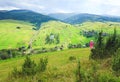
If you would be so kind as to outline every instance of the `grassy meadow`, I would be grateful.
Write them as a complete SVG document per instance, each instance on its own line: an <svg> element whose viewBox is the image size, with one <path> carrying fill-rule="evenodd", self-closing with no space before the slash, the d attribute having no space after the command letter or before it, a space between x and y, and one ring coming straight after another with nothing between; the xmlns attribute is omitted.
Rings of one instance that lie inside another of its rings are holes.
<svg viewBox="0 0 120 82"><path fill-rule="evenodd" d="M94 40L94 37L90 37L90 38L84 36L80 33L84 30L85 31L95 30L94 31L100 32L98 31L103 30L103 32L109 33L113 33L114 26L115 28L116 26L118 34L120 31L120 25L119 23L107 22L104 23L100 22L87 22L80 24L76 25L72 25L58 21L51 21L44 23L40 26L40 30L36 31L37 30L33 30L34 26L30 23L20 21L12 20L0 20L0 50L2 49L17 48L21 46L28 46L30 40L33 40L33 47L36 48L40 48L44 47L48 48L52 48L52 47L64 45L64 47L67 47L68 44L79 44L79 43L83 45L87 43L92 39ZM50 44L46 44L46 38L49 34L50 37L50 34L59 35L59 42L58 44L54 43ZM17 27L20 27L20 29L17 29Z"/></svg>
<svg viewBox="0 0 120 82"><path fill-rule="evenodd" d="M28 44L30 39L33 35L35 31L31 29L33 28L32 24L25 22L13 20L0 20L0 49L16 48L20 46L26 44L24 45ZM17 29L17 27L20 27L20 29Z"/></svg>
<svg viewBox="0 0 120 82"><path fill-rule="evenodd" d="M30 77L22 77L14 78L10 76L11 73L15 66L18 70L21 70L23 64L25 59L25 56L23 57L7 59L8 60L1 60L0 63L0 82L39 82L39 79L43 79L43 82L76 82L76 75L78 62L80 59L80 67L81 65L80 72L85 76L84 79L86 79L82 82L94 82L91 80L95 78L99 80L99 82L118 82L120 81L120 77L116 77L116 76L113 70L111 70L111 58L99 60L93 60L89 58L91 53L89 48L82 48L78 49L72 49L60 51L53 52L49 52L40 54L35 54L30 56L31 59L33 60L37 63L39 62L40 58L46 57L48 58L48 62L47 69L41 74L42 73L32 76L34 77L28 76ZM74 60L70 60L70 57L74 57L75 58ZM91 79L90 81L88 80Z"/></svg>
<svg viewBox="0 0 120 82"><path fill-rule="evenodd" d="M80 58L81 62L86 61L88 61L90 53L90 50L87 48L83 48L85 49L75 49L60 51L54 52L50 52L41 54L31 55L30 58L36 62L38 62L41 57L48 57L48 64L47 69L45 73L46 76L44 77L47 77L47 82L74 82L75 80L75 73L74 73L77 67L76 64L78 59L79 60ZM14 58L6 60L1 60L0 63L0 82L6 82L6 77L7 79L9 74L13 69L14 67L18 67L16 68L20 69L24 61L25 57L21 57L19 58ZM29 82L30 79L25 80L20 79L17 81L16 79L16 82ZM70 61L69 58L71 56L73 56L77 58L75 61ZM9 82L8 78L7 81ZM11 80L10 82L12 82Z"/></svg>
<svg viewBox="0 0 120 82"><path fill-rule="evenodd" d="M25 59L25 56L19 56L21 57L16 56L15 58L11 58L4 60L0 60L0 82L40 82L37 80L42 79L46 82L76 82L76 73L78 61L80 59L81 75L84 75L84 79L86 79L82 82L91 82L94 78L100 81L101 82L120 82L120 77L115 75L114 71L112 69L112 58L102 59L96 61L89 58L91 52L89 48L68 49L66 49L68 45L69 44L77 44L79 43L83 45L88 42L92 39L95 39L95 37L91 37L89 38L81 34L82 31L89 31L93 30L98 32L102 30L107 33L112 34L115 27L116 27L118 35L119 33L120 35L120 25L119 23L107 22L87 22L80 24L76 25L72 25L58 21L50 21L42 24L39 30L33 30L34 26L30 23L20 21L12 20L0 20L0 50L5 49L12 49L17 48L23 46L27 46L31 39L33 40L33 46L32 44L33 49L37 48L39 49L44 47L45 48L50 48L52 47L64 45L65 49L61 51L49 52L38 54L33 54L29 57L37 63L40 61L40 58L47 57L48 59L48 63L47 68L42 74L36 74L36 75L32 77L13 78L12 79L10 75L14 67L21 71L21 69ZM46 37L52 33L53 34L59 35L59 40L60 40L58 44L54 43L50 44L46 44ZM73 57L73 60L69 59Z"/></svg>
<svg viewBox="0 0 120 82"><path fill-rule="evenodd" d="M116 28L117 29L117 33L119 33L120 35L120 23L118 22L119 23L115 22L86 22L81 24L75 25L82 30L87 30L85 31L94 30L100 32L102 29L103 32L110 33L110 34L113 33L113 29Z"/></svg>

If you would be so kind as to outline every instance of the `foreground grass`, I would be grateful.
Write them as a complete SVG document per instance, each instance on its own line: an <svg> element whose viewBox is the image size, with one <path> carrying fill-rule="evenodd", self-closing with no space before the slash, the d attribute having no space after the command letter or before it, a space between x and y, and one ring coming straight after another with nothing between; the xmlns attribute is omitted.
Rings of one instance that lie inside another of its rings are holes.
<svg viewBox="0 0 120 82"><path fill-rule="evenodd" d="M41 54L33 55L30 56L32 60L35 60L33 61L38 62L41 57L43 57L47 56L48 58L48 69L45 71L47 71L46 74L47 82L73 82L75 81L75 77L74 73L76 68L76 62L69 61L69 57L71 56L75 56L76 58L84 61L84 60L88 60L90 52L91 51L87 48L83 48L85 49L74 49L61 51L53 52L45 53ZM19 58L15 58L2 61L0 61L0 82L3 82L1 81L5 82L7 80L5 80L8 76L11 71L12 71L14 67L18 67L16 68L20 69L24 61L25 57L21 57ZM18 80L20 81L16 81L19 82L27 82L23 80Z"/></svg>

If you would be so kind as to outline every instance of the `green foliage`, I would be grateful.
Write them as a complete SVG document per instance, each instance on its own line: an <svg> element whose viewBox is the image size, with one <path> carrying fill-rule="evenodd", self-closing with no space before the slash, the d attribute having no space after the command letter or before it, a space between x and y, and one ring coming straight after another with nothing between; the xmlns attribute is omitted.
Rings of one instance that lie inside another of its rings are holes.
<svg viewBox="0 0 120 82"><path fill-rule="evenodd" d="M76 60L76 57L74 56L70 56L69 59L71 61Z"/></svg>
<svg viewBox="0 0 120 82"><path fill-rule="evenodd" d="M100 68L98 63L93 61L88 61L90 62L85 65L88 65L85 69L83 64L83 67L81 64L80 68L78 65L77 69L81 70L76 74L79 76L78 78L77 76L77 82L119 82L120 80L120 79L115 76L115 75L110 72L112 71L102 71ZM81 77L80 79L80 75Z"/></svg>
<svg viewBox="0 0 120 82"><path fill-rule="evenodd" d="M81 48L82 46L80 43L78 44L68 44L67 48L68 46L68 49L77 48Z"/></svg>
<svg viewBox="0 0 120 82"><path fill-rule="evenodd" d="M59 34L55 34L51 33L50 35L47 35L45 40L46 42L44 43L49 44L59 44L60 42Z"/></svg>
<svg viewBox="0 0 120 82"><path fill-rule="evenodd" d="M15 67L12 72L12 76L15 78L17 78L20 74L21 76L21 74L16 67Z"/></svg>
<svg viewBox="0 0 120 82"><path fill-rule="evenodd" d="M72 44L68 44L68 48L70 49L74 46Z"/></svg>
<svg viewBox="0 0 120 82"><path fill-rule="evenodd" d="M16 49L4 49L0 50L0 59L5 60L6 59L18 57L23 56L21 51L20 51Z"/></svg>
<svg viewBox="0 0 120 82"><path fill-rule="evenodd" d="M45 71L47 67L48 59L46 58L40 58L40 63L39 61L38 65L33 61L31 60L29 56L26 56L26 58L22 66L22 68L20 72L17 68L14 68L13 72L12 70L12 75L10 75L14 78L22 77L27 76L25 77L30 76L35 76L36 74L40 74L40 75L43 73L40 73Z"/></svg>
<svg viewBox="0 0 120 82"><path fill-rule="evenodd" d="M98 39L95 45L95 48L91 50L92 54L91 52L91 58L95 59L96 58L101 58L112 57L110 56L114 55L115 51L116 52L120 45L120 42L117 36L116 32L116 28L114 28L114 33L111 37L110 35L109 37L106 41L105 43L104 40L104 39L102 35L102 32L99 33Z"/></svg>
<svg viewBox="0 0 120 82"><path fill-rule="evenodd" d="M112 55L116 52L120 45L120 42L117 36L116 32L116 28L114 28L114 34L108 38L108 39L106 43L105 50L106 48L106 54L111 55L112 53Z"/></svg>
<svg viewBox="0 0 120 82"><path fill-rule="evenodd" d="M56 44L59 44L60 42L60 38L58 33L55 37L56 39Z"/></svg>
<svg viewBox="0 0 120 82"><path fill-rule="evenodd" d="M102 81L115 82L120 82L120 78L114 75L113 70L111 70L110 66L108 66L104 67L103 65L104 61L103 63L100 62L99 64L99 60L97 61L93 61L96 63L91 64L91 60L90 62L89 57L90 52L89 48L82 48L80 49L75 49L67 50L51 53L51 52L39 54L40 55L33 55L29 58L36 60L35 61L38 67L38 65L40 58L47 56L49 57L49 66L47 66L47 70L41 73L39 72L37 72L37 74L33 76L26 76L24 77L23 75L19 76L17 76L17 78L10 79L12 78L7 78L7 75L11 70L13 67L17 67L17 70L21 72L21 67L24 61L24 57L19 58L15 58L3 61L4 60L0 61L0 82L14 82L16 81L21 82L38 82L39 79L39 81L48 82L67 82L75 82L76 80L76 78L74 72L76 72L75 66L77 68L79 68L75 65L77 65L77 62L68 62L68 58L69 58L71 54L71 56L75 56L76 58L80 58L80 71L82 78L82 82L98 82ZM6 78L8 79L5 81L4 80ZM99 80L101 79L106 79L104 80Z"/></svg>
<svg viewBox="0 0 120 82"><path fill-rule="evenodd" d="M119 74L120 74L120 49L118 49L114 57L113 56L112 69L115 71Z"/></svg>
<svg viewBox="0 0 120 82"><path fill-rule="evenodd" d="M34 61L31 61L30 57L27 56L23 65L22 66L22 73L25 75L35 75L36 73L36 65Z"/></svg>
<svg viewBox="0 0 120 82"><path fill-rule="evenodd" d="M91 52L91 58L95 59L96 58L104 58L104 44L103 40L102 31L101 31L98 36L97 43L96 41L95 48L91 50L92 54Z"/></svg>
<svg viewBox="0 0 120 82"><path fill-rule="evenodd" d="M39 61L37 68L39 73L40 72L44 72L46 70L48 62L48 59L46 58L40 58L40 63Z"/></svg>
<svg viewBox="0 0 120 82"><path fill-rule="evenodd" d="M82 82L82 81L83 77L82 79L81 68L80 61L78 61L76 74L76 82Z"/></svg>
<svg viewBox="0 0 120 82"><path fill-rule="evenodd" d="M109 73L105 73L103 74L99 74L98 77L97 82L119 82L119 80L110 74Z"/></svg>
<svg viewBox="0 0 120 82"><path fill-rule="evenodd" d="M0 59L4 60L12 57L12 53L11 50L3 49L4 50L0 50Z"/></svg>

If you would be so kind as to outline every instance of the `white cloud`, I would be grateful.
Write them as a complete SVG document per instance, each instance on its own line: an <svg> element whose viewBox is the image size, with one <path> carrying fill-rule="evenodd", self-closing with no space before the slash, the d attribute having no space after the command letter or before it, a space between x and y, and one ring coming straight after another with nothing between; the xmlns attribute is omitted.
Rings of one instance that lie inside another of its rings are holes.
<svg viewBox="0 0 120 82"><path fill-rule="evenodd" d="M7 7L0 7L0 10L11 10L18 9L20 8L9 6L5 6Z"/></svg>
<svg viewBox="0 0 120 82"><path fill-rule="evenodd" d="M0 10L4 10L19 9L26 9L36 11L42 13L53 13L57 12L64 13L73 13L71 12L80 13L86 13L101 14L117 15L119 15L120 17L120 0L23 0L25 1L19 0L0 0Z"/></svg>

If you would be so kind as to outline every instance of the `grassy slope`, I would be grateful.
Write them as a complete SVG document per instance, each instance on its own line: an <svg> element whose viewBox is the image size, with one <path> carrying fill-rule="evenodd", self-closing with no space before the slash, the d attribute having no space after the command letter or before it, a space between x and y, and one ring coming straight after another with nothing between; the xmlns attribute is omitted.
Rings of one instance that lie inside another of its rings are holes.
<svg viewBox="0 0 120 82"><path fill-rule="evenodd" d="M113 32L113 28L116 27L117 27L117 30L120 34L120 23L114 23L110 22L106 23L96 22L86 22L82 24L74 26L69 24L64 23L57 21L50 21L46 23L44 23L41 25L41 29L39 30L39 34L37 35L36 40L34 43L34 47L53 47L57 45L55 44L50 44L52 45L47 44L46 46L45 41L46 35L50 35L50 33L59 34L60 38L60 44L58 44L58 46L61 45L67 46L70 43L74 44L78 43L82 43L83 44L90 41L91 39L92 38L87 38L81 35L80 36L80 31L83 30L95 30L100 31L101 29L105 32L111 33ZM19 45L24 45L25 44L26 46L32 37L36 32L37 31L32 30L33 26L29 23L19 21L11 20L1 20L0 23L0 49L9 48L15 48L21 46ZM20 29L16 29L17 26L23 27ZM19 43L21 44L18 45L18 43ZM111 26L109 25L112 24Z"/></svg>
<svg viewBox="0 0 120 82"><path fill-rule="evenodd" d="M33 26L31 24L24 22L12 20L1 20L0 23L0 31L1 29L0 36L0 49L11 48L15 48L19 46L21 46L17 44L20 43L22 45L27 45L30 40L35 33L36 32L32 30ZM45 41L46 35L49 35L51 33L58 34L59 32L60 38L60 44L57 45L61 45L62 44L67 46L67 44L72 43L84 43L86 42L86 38L80 35L79 32L80 34L80 29L76 28L73 26L65 23L53 21L52 21L45 23L42 25L40 30L39 31L39 35L37 35L36 42L33 43L36 44L34 47L53 47L57 44L47 45L45 45ZM20 29L16 29L17 26L23 27Z"/></svg>
<svg viewBox="0 0 120 82"><path fill-rule="evenodd" d="M75 25L82 30L88 30L86 31L90 30L94 30L99 31L103 30L103 32L112 33L113 33L114 27L118 28L117 29L117 32L120 33L120 23L110 22L103 22L105 23L101 22L86 22L81 24Z"/></svg>
<svg viewBox="0 0 120 82"><path fill-rule="evenodd" d="M19 43L23 43L27 44L32 36L34 32L32 29L34 27L29 23L19 21L11 20L0 20L0 49L7 48L13 48L17 47L18 42ZM18 28L18 26L22 28L20 29L16 29L17 26Z"/></svg>
<svg viewBox="0 0 120 82"><path fill-rule="evenodd" d="M71 62L68 60L70 56L75 56L76 58L81 60L81 61L85 59L86 60L88 60L90 52L90 50L88 49L72 49L70 50L60 51L56 52L52 52L41 54L36 55L32 55L31 58L37 62L38 62L41 57L43 57L47 56L48 58L49 63L48 64L48 70L46 70L50 72L50 73L55 71L55 68L58 72L58 74L63 74L63 75L59 77L61 78L53 78L53 76L49 77L51 76L48 76L48 82L69 82L67 81L71 82L75 82L74 81L75 78L72 78L76 76L74 76L74 72L76 68L75 65L76 67L76 62ZM17 58L6 60L0 61L0 82L6 78L7 78L8 75L14 67L21 68L22 63L23 64L25 57L20 57L22 58Z"/></svg>
<svg viewBox="0 0 120 82"><path fill-rule="evenodd" d="M41 46L47 46L45 47L55 46L55 44L51 45L48 45L50 44L45 45L45 41L46 35L50 35L51 33L58 34L59 34L60 40L60 44L58 45L62 45L61 44L65 46L66 46L70 43L75 43L73 44L78 43L85 43L86 39L86 38L81 35L80 34L80 29L76 28L73 26L69 24L63 23L61 22L52 21L42 24L39 35L38 34L38 38L36 38L36 40L35 44Z"/></svg>

